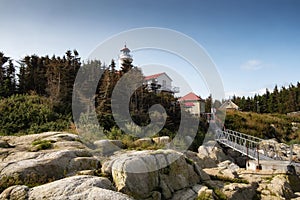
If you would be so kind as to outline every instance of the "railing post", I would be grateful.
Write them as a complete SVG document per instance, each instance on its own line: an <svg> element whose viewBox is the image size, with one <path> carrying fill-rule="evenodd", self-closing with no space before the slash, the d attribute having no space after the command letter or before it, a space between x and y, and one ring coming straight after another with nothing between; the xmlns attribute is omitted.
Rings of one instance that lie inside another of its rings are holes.
<svg viewBox="0 0 300 200"><path fill-rule="evenodd" d="M256 169L257 170L261 170L262 169L259 161L259 145L257 145L257 159L258 163Z"/></svg>
<svg viewBox="0 0 300 200"><path fill-rule="evenodd" d="M246 161L246 165L249 165L249 156L248 158L249 154L248 144L246 142L246 155L247 153Z"/></svg>

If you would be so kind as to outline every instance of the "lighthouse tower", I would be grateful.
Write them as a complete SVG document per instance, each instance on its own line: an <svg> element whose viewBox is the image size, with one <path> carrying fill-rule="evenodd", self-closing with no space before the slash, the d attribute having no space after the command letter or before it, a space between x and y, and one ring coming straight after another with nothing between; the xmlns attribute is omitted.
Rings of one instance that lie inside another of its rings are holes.
<svg viewBox="0 0 300 200"><path fill-rule="evenodd" d="M124 68L126 66L131 66L132 60L133 62L132 55L131 56L130 52L129 48L126 47L126 43L124 46L125 47L120 50L120 52L121 52L119 56L119 64L120 68Z"/></svg>

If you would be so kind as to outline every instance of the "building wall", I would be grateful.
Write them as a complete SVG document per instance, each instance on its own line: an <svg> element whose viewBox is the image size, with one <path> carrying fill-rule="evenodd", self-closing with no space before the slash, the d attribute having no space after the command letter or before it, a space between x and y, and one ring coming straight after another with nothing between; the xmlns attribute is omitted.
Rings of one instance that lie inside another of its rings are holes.
<svg viewBox="0 0 300 200"><path fill-rule="evenodd" d="M171 91L172 87L172 81L167 75L163 74L157 78L158 84L160 84L162 89L165 88L170 89ZM163 84L165 80L165 87Z"/></svg>
<svg viewBox="0 0 300 200"><path fill-rule="evenodd" d="M200 102L198 101L186 101L182 102L183 106L185 105L183 104L189 102L194 104L194 106L184 108L187 110L187 111L194 115L195 115L199 116L200 114Z"/></svg>
<svg viewBox="0 0 300 200"><path fill-rule="evenodd" d="M200 115L200 102L198 101L192 101L192 102L194 105L191 110L191 114L198 115Z"/></svg>
<svg viewBox="0 0 300 200"><path fill-rule="evenodd" d="M193 101L189 100L191 101L187 101L181 102L184 106L184 103L189 102L193 103L195 105L191 107L186 107L186 110L192 114L195 115L200 116L201 113L205 113L205 102L201 101Z"/></svg>

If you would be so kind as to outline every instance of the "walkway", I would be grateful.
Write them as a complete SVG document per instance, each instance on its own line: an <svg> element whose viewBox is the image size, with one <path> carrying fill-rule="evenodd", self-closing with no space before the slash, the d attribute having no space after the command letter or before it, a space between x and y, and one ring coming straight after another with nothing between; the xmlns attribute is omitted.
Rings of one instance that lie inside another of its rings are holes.
<svg viewBox="0 0 300 200"><path fill-rule="evenodd" d="M256 159L265 160L273 160L275 159L269 157L262 151L259 150L259 143L263 141L263 139L238 132L230 130L227 130L223 131L217 128L215 136L215 140L222 144L223 144L253 159L258 160Z"/></svg>

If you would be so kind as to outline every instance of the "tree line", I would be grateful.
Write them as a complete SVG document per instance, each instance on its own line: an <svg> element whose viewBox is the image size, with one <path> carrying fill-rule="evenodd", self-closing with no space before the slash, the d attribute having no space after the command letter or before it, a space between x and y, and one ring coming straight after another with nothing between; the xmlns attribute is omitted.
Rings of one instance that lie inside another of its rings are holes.
<svg viewBox="0 0 300 200"><path fill-rule="evenodd" d="M248 97L242 96L244 97L233 96L232 101L236 103L242 111L248 111L260 113L278 113L285 114L291 112L300 111L300 84L298 81L296 85L291 84L287 87L282 86L279 90L277 84L271 92L267 89L263 95L257 95L257 94L252 97Z"/></svg>
<svg viewBox="0 0 300 200"><path fill-rule="evenodd" d="M71 109L72 89L77 72L81 65L79 55L76 50L72 51L68 50L63 57L53 55L51 58L48 56L38 56L36 55L26 56L22 59L17 61L16 65L11 58L4 56L4 54L0 52L0 98L6 98L16 94L27 94L34 93L38 95L48 97L53 108L61 110L59 112L69 113Z"/></svg>
<svg viewBox="0 0 300 200"><path fill-rule="evenodd" d="M178 131L181 119L183 110L181 110L176 98L171 93L160 93L155 91L155 86L152 90L148 90L147 86L143 84L144 80L144 76L141 70L130 63L124 62L122 67L118 71L114 60L108 65L103 65L100 60L82 61L77 51L72 51L68 50L62 57L58 56L40 56L34 55L26 56L20 60L16 61L0 53L0 123L0 134L12 134L21 132L28 133L58 129L62 129L61 123L65 125L68 119L72 124L72 101L73 89L77 73L81 70L83 76L80 85L82 94L77 94L82 103L74 106L85 106L87 101L85 92L90 92L90 82L96 78L95 74L103 74L97 84L95 95L93 99L97 114L97 118L101 127L106 131L116 130L117 125L113 116L111 107L113 91L121 78L126 79L125 74L130 71L134 74L127 83L138 84L138 87L130 97L128 108L133 122L141 126L147 126L150 122L149 109L152 105L159 104L163 106L167 115L166 122L163 128L157 135L167 135L174 137ZM198 142L203 138L207 128L206 120L200 119L201 126L197 138ZM185 113L187 122L198 119ZM119 92L122 99L126 95L122 89ZM160 120L159 113L152 113ZM53 124L52 120L59 121L60 124ZM191 130L184 130L186 133L191 132ZM130 123L125 126L130 128ZM24 109L16 109L21 106ZM15 108L16 112L10 108ZM90 73L92 69L94 72ZM13 106L10 104L17 104ZM24 120L26 124L22 123Z"/></svg>

